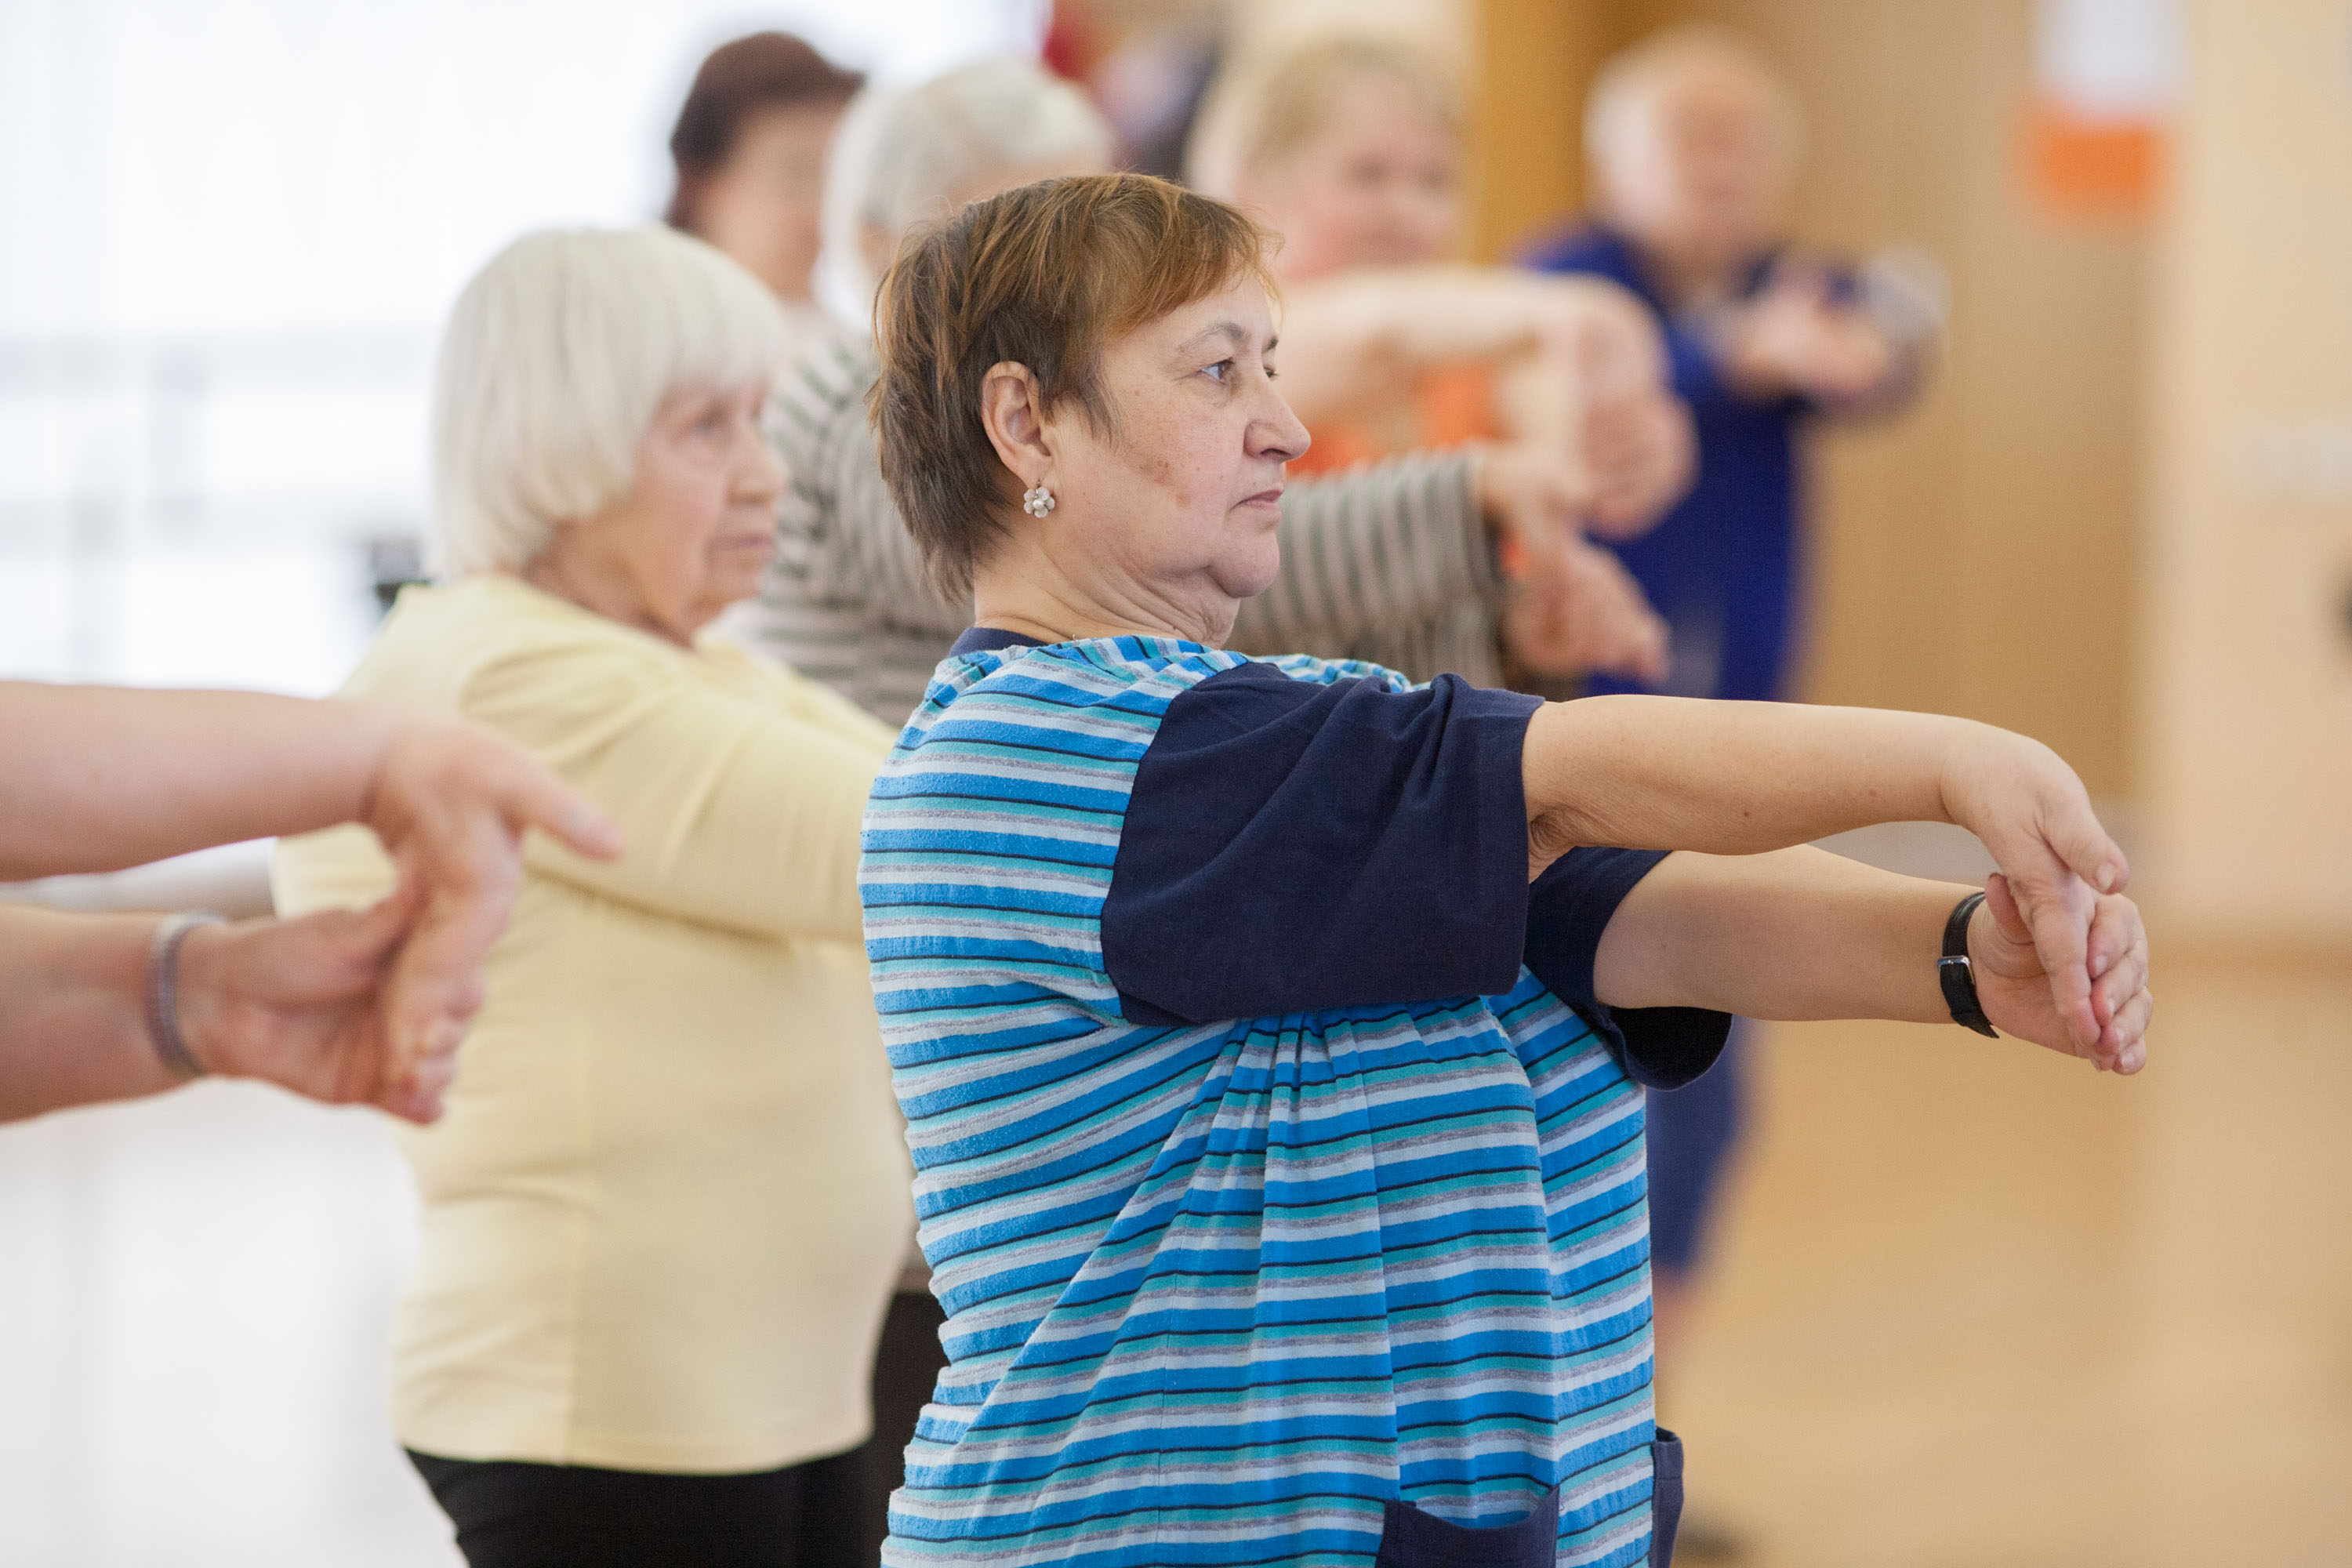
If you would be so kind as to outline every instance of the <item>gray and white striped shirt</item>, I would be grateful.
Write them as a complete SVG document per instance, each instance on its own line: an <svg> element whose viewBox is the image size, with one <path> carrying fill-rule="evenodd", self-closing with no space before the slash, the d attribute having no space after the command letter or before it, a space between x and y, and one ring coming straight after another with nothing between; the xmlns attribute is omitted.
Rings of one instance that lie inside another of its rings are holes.
<svg viewBox="0 0 2352 1568"><path fill-rule="evenodd" d="M779 512L780 551L759 595L728 611L720 630L836 690L893 727L904 723L955 637L971 623L970 601L950 602L936 589L884 483L864 400L880 368L871 342L842 332L824 338L780 377L766 416L770 441L792 473ZM1287 488L1278 531L1283 567L1272 587L1242 605L1230 644L1242 651L1364 659L1425 679L1451 671L1481 685L1497 684L1496 608L1502 583L1477 510L1474 453L1415 454Z"/></svg>

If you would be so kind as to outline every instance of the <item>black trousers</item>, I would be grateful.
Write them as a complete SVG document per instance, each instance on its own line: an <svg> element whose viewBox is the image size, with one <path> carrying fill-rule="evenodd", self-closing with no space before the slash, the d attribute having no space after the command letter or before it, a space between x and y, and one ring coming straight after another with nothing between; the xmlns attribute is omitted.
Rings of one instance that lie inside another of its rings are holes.
<svg viewBox="0 0 2352 1568"><path fill-rule="evenodd" d="M779 1469L736 1475L673 1475L509 1461L463 1461L411 1451L409 1457L452 1521L469 1568L871 1568L878 1562L879 1537L867 1538L868 1493L862 1449Z"/></svg>
<svg viewBox="0 0 2352 1568"><path fill-rule="evenodd" d="M904 1451L914 1436L921 1409L931 1398L939 1374L948 1363L938 1334L945 1320L944 1310L928 1290L897 1293L887 1316L878 1347L873 1382L874 1435L859 1453L864 1457L865 1524L874 1547L866 1563L878 1563L880 1544L886 1535L889 1495L902 1483Z"/></svg>

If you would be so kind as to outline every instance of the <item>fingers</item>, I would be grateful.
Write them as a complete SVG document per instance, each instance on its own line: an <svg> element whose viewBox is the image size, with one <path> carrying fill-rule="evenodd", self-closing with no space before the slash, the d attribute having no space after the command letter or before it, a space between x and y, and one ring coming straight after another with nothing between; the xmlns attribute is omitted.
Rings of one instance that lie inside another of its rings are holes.
<svg viewBox="0 0 2352 1568"><path fill-rule="evenodd" d="M438 1120L443 1113L446 1092L456 1078L456 1037L452 1037L447 1048L418 1062L404 1080L385 1083L373 1102L388 1112L420 1125L428 1125Z"/></svg>
<svg viewBox="0 0 2352 1568"><path fill-rule="evenodd" d="M2152 1018L2154 1001L2152 993L2142 988L2123 1007L2110 1026L2106 1044L2111 1056L2104 1065L2126 1077L2142 1069L2147 1065L2147 1050L2145 1036Z"/></svg>
<svg viewBox="0 0 2352 1568"><path fill-rule="evenodd" d="M2089 886L2104 893L2121 893L2128 883L2129 870L2123 853L2100 824L2078 784L2058 796L2043 835L2050 847L2067 866Z"/></svg>
<svg viewBox="0 0 2352 1568"><path fill-rule="evenodd" d="M592 858L610 860L621 853L624 840L618 826L584 796L536 760L509 747L510 781L499 804L509 822L518 827L538 826L578 852Z"/></svg>
<svg viewBox="0 0 2352 1568"><path fill-rule="evenodd" d="M2098 994L2108 996L2125 996L2146 982L2148 960L2146 935L2137 910L2128 900L2112 896L2100 900L2087 945L2087 963Z"/></svg>
<svg viewBox="0 0 2352 1568"><path fill-rule="evenodd" d="M2004 935L2015 942L2031 943L2031 930L2017 902L2006 876L1997 871L1989 876L1986 886L1988 911Z"/></svg>
<svg viewBox="0 0 2352 1568"><path fill-rule="evenodd" d="M2012 869L2009 878L2010 888L2020 894L2018 906L2031 930L2032 943L2051 992L2053 1009L2080 1054L2094 1055L2102 1026L2091 1002L2092 982L2087 961L2088 940L2093 912L2093 894L2062 868L2053 867L2042 874L2029 877Z"/></svg>
<svg viewBox="0 0 2352 1568"><path fill-rule="evenodd" d="M520 868L512 834L491 822L477 818L458 833L429 847L405 846L400 858L421 886L420 905L385 988L383 1016L392 1051L391 1079L404 1082L414 1065L438 1049L455 1050L455 1041L481 1003L481 963L505 927L520 886Z"/></svg>

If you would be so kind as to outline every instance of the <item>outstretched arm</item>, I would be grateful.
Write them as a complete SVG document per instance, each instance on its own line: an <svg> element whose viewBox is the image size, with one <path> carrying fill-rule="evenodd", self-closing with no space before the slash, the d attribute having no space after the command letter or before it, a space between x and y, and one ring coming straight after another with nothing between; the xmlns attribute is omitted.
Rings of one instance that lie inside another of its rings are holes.
<svg viewBox="0 0 2352 1568"><path fill-rule="evenodd" d="M613 829L593 806L512 748L474 730L373 703L311 700L249 692L133 689L94 686L0 681L0 731L10 738L10 765L0 773L0 880L117 869L212 846L362 820L387 827L439 826L451 815L480 810L513 826L541 827L588 853L611 853Z"/></svg>
<svg viewBox="0 0 2352 1568"><path fill-rule="evenodd" d="M1522 756L1531 876L1573 845L1691 849L1716 855L1748 855L1798 845L1840 831L1888 820L1952 821L1977 833L2008 880L2073 1041L2088 1052L2105 1029L2092 1001L2089 941L2100 893L2120 892L2129 878L2125 858L2094 816L2080 781L2047 746L1989 726L1947 717L1879 710L1624 696L1547 705L1531 719Z"/></svg>
<svg viewBox="0 0 2352 1568"><path fill-rule="evenodd" d="M0 877L21 878L117 868L220 843L362 821L388 846L415 901L383 1001L383 1023L395 1047L395 1077L454 1042L478 1005L478 964L504 926L520 879L520 841L527 828L540 827L586 855L605 858L619 851L618 829L585 798L516 748L473 727L366 702L317 701L240 692L161 691L0 682L0 732L9 736L10 765L0 773Z"/></svg>
<svg viewBox="0 0 2352 1568"><path fill-rule="evenodd" d="M1927 1023L1951 1021L1935 973L1945 921L1969 888L1890 874L1809 847L1749 856L1671 855L1628 893L1605 929L1595 957L1595 994L1615 1007L1696 1006L1767 1019L1880 1018ZM2145 1065L2145 1034L2152 1009L2146 935L2137 908L2118 894L2098 898L2086 939L2090 1005L2099 1029L2091 1042L2079 1042L2056 1006L2053 991L2003 879L1997 877L1969 926L1969 952L1982 1005L1993 1024L2003 1031L2128 1074Z"/></svg>
<svg viewBox="0 0 2352 1568"><path fill-rule="evenodd" d="M413 1121L430 1121L453 1070L454 1037L444 1041L396 1079L381 1008L381 991L415 902L403 897L362 912L330 911L290 921L263 920L192 929L178 946L174 972L179 1037L196 1062L212 1074L260 1079L327 1103L370 1102ZM157 920L147 916L92 916L0 908L0 1122L60 1109L164 1092L184 1080L163 1062L147 1019L148 970Z"/></svg>

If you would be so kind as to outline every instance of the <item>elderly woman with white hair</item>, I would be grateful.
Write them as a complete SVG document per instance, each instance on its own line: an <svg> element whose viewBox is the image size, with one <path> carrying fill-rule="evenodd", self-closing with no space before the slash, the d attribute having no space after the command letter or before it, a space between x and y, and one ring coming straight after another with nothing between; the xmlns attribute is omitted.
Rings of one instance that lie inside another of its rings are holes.
<svg viewBox="0 0 2352 1568"><path fill-rule="evenodd" d="M394 1330L394 1424L475 1567L866 1563L854 1452L868 1435L868 1371L883 1311L911 1233L906 1157L858 944L857 818L889 739L884 728L819 686L701 635L721 608L754 591L773 550L772 510L787 478L760 433L760 413L789 344L777 301L747 271L702 243L666 229L534 234L491 260L458 300L444 339L436 395L433 543L443 581L405 591L344 692L460 715L517 742L613 814L628 848L606 864L534 840L510 930L486 962L487 995L441 1124L407 1138L423 1199L421 1249ZM365 831L342 829L280 847L280 909L366 903L392 873Z"/></svg>
<svg viewBox="0 0 2352 1568"><path fill-rule="evenodd" d="M779 513L781 552L760 597L728 617L729 630L845 694L895 728L919 701L937 661L971 619L969 599L943 595L930 580L884 485L864 399L879 372L866 324L878 280L903 237L977 199L1045 177L1107 171L1115 153L1110 130L1079 90L1027 60L984 60L909 89L867 89L842 119L828 176L817 292L839 315L860 325L810 347L780 382L771 434L793 477ZM1507 552L1546 569L1551 594L1522 617L1559 668L1646 668L1664 643L1661 626L1614 561L1581 542L1575 527L1595 500L1590 466L1557 450L1490 446L1415 453L1292 486L1282 505L1286 569L1270 591L1242 609L1236 645L1370 656L1428 676L1448 668L1492 679L1496 626L1510 587L1496 557ZM1681 473L1680 426L1637 431L1657 505ZM1313 363L1315 345L1295 345L1294 363Z"/></svg>

